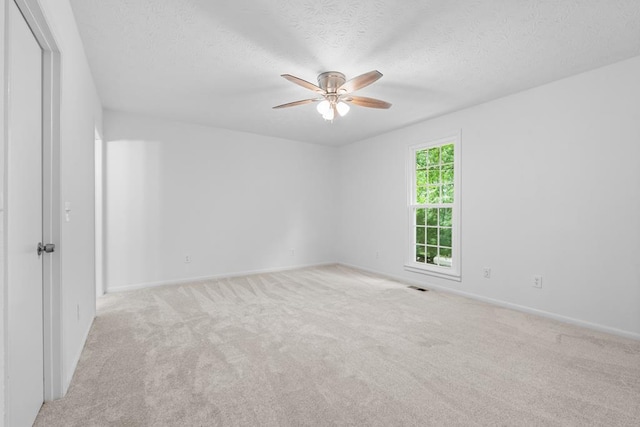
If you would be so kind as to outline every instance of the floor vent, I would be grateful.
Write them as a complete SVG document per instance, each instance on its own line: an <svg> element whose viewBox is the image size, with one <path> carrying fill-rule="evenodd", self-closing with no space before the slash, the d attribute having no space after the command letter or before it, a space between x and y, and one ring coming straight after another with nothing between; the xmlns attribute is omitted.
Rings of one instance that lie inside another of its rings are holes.
<svg viewBox="0 0 640 427"><path fill-rule="evenodd" d="M429 290L427 289L422 288L412 285L411 286L407 286L411 289L417 290L422 292L426 292Z"/></svg>

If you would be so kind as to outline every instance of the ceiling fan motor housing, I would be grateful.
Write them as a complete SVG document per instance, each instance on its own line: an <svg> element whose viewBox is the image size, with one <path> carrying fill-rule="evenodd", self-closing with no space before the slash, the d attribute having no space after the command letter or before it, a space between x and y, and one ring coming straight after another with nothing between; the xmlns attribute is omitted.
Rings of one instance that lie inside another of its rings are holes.
<svg viewBox="0 0 640 427"><path fill-rule="evenodd" d="M318 77L318 81L319 87L323 89L328 93L336 93L339 87L343 85L346 81L345 75L342 73L334 71L320 73Z"/></svg>

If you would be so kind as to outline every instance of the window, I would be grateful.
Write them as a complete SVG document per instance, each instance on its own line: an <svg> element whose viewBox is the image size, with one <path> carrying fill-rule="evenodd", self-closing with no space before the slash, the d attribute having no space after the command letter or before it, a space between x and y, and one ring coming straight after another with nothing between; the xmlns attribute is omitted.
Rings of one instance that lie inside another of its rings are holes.
<svg viewBox="0 0 640 427"><path fill-rule="evenodd" d="M459 168L460 156L460 138L458 134L452 136L416 146L410 147L408 167L409 193L408 209L409 215L409 238L408 259L405 266L408 270L460 280L460 228L459 224L460 184Z"/></svg>

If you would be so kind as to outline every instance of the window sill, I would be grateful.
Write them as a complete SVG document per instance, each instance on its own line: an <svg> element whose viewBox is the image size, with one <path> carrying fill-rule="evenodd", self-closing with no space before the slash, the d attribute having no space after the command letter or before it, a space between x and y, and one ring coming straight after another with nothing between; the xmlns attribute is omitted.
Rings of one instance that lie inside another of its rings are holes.
<svg viewBox="0 0 640 427"><path fill-rule="evenodd" d="M404 265L404 269L411 272L423 274L445 279L461 282L461 277L460 273L456 272L452 272L440 270L440 269L436 270L431 268L425 267L419 264L408 263Z"/></svg>

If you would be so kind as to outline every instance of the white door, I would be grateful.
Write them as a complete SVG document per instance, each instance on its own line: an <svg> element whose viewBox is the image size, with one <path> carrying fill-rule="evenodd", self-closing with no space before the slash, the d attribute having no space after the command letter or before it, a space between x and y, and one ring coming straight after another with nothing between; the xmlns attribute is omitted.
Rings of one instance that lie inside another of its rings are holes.
<svg viewBox="0 0 640 427"><path fill-rule="evenodd" d="M6 410L10 427L31 426L43 402L43 258L46 254L38 255L37 246L42 236L42 51L15 3L11 1L9 14L8 53L9 80L7 194L7 236L8 312L7 321L8 331L7 364L8 388L7 392L8 406Z"/></svg>

